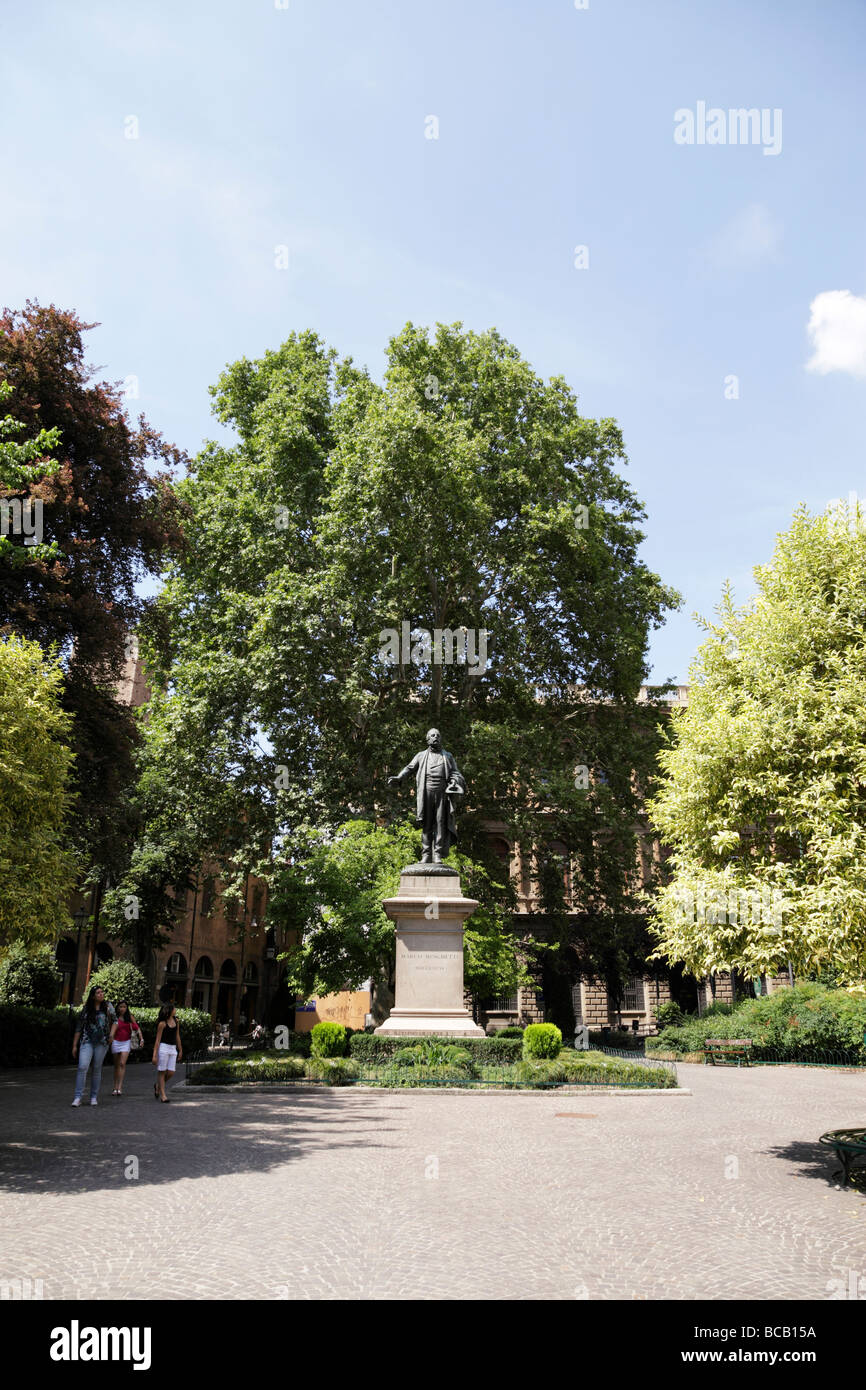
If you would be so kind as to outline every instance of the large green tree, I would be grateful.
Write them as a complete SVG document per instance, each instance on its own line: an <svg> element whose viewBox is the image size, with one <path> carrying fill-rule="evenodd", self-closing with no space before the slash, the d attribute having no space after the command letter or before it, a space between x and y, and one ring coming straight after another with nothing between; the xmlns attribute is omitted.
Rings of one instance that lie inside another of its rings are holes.
<svg viewBox="0 0 866 1390"><path fill-rule="evenodd" d="M179 489L189 510L186 551L175 560L149 637L152 674L171 713L190 805L206 808L196 790L216 748L231 774L249 843L238 862L269 861L276 902L297 870L292 843L304 825L333 830L350 816L378 824L402 821L411 804L385 780L420 747L428 725L437 724L470 783L458 848L489 871L489 900L511 905L515 892L490 849L485 821L498 820L545 864L550 841L565 843L584 920L628 936L637 906L634 868L641 785L652 763L655 718L633 704L645 673L646 636L675 597L638 558L643 510L622 476L623 440L614 421L586 419L564 379L541 380L501 335L439 325L435 336L410 324L390 343L384 383L376 383L310 333L294 334L276 351L229 367L214 390L216 415L237 432L234 446L207 444ZM423 632L471 632L477 658L486 631L487 661L436 664L425 651ZM390 661L388 629L402 634L404 622L414 638L412 662ZM553 884L543 900L547 922L566 920Z"/></svg>
<svg viewBox="0 0 866 1390"><path fill-rule="evenodd" d="M18 942L25 946L53 940L69 924L68 901L74 882L75 864L65 844L73 759L69 744L71 719L61 708L63 676L55 659L45 656L38 644L12 637L0 640L0 882L0 947Z"/></svg>
<svg viewBox="0 0 866 1390"><path fill-rule="evenodd" d="M28 301L23 310L0 312L0 377L14 414L0 423L0 495L43 504L44 550L20 563L23 544L0 556L0 632L19 634L59 653L63 669L63 706L73 717L75 814L69 828L84 862L103 880L121 855L128 830L126 799L131 781L135 726L131 713L118 703L115 687L128 651L127 642L146 609L139 581L160 571L166 551L180 544L180 510L170 484L170 472L182 459L141 417L135 426L127 418L126 401L119 387L97 379L85 360L83 336L90 327L71 312Z"/></svg>
<svg viewBox="0 0 866 1390"><path fill-rule="evenodd" d="M866 977L866 533L856 508L812 516L802 508L788 531L779 536L771 563L755 568L756 597L739 608L726 588L716 622L703 624L708 634L693 666L688 708L676 714L662 762L663 776L650 812L665 841L673 847L670 881L658 899L656 922L660 950L672 961L682 961L695 976L736 967L751 978L792 965L799 974L834 968L842 980L861 981Z"/></svg>

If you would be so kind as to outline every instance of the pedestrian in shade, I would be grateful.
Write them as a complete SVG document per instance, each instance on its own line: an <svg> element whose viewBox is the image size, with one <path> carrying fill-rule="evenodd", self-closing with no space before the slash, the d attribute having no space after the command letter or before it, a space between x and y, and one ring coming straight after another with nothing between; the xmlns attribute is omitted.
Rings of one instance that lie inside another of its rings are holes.
<svg viewBox="0 0 866 1390"><path fill-rule="evenodd" d="M165 1091L167 1080L175 1071L177 1062L182 1060L182 1046L179 1026L174 1003L169 1003L161 1006L158 1017L156 1035L152 1060L158 1071L157 1081L154 1085L154 1097L164 1103L170 1103Z"/></svg>
<svg viewBox="0 0 866 1390"><path fill-rule="evenodd" d="M78 1065L73 1106L80 1106L88 1069L92 1063L90 1105L97 1105L103 1062L111 1038L114 1032L115 1014L102 989L97 986L91 990L77 1021L72 1050L73 1058L77 1058Z"/></svg>
<svg viewBox="0 0 866 1390"><path fill-rule="evenodd" d="M132 1047L133 1034L138 1040L136 1046L141 1047L143 1040L140 1027L131 1014L126 1000L118 1000L115 1010L116 1014L116 1023L111 1036L111 1049L114 1067L114 1096L121 1096L127 1061Z"/></svg>

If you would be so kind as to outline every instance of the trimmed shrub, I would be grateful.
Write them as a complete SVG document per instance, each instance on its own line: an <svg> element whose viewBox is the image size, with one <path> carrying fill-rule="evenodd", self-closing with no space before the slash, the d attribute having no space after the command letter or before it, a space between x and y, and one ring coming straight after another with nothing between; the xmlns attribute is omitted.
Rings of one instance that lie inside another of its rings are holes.
<svg viewBox="0 0 866 1390"><path fill-rule="evenodd" d="M562 1033L556 1025L549 1023L529 1024L523 1033L522 1054L524 1060L537 1059L555 1059L559 1054L562 1047Z"/></svg>
<svg viewBox="0 0 866 1390"><path fill-rule="evenodd" d="M524 1028L517 1025L508 1025L496 1030L493 1036L497 1038L515 1038L522 1039L524 1032Z"/></svg>
<svg viewBox="0 0 866 1390"><path fill-rule="evenodd" d="M518 1061L521 1055L521 1040L509 1037L469 1038L450 1038L445 1035L427 1035L414 1038L379 1036L369 1033L356 1032L351 1038L349 1044L350 1055L359 1062L384 1063L398 1051L411 1046L452 1043L467 1051L475 1064L508 1064Z"/></svg>
<svg viewBox="0 0 866 1390"><path fill-rule="evenodd" d="M344 1058L347 1050L347 1038L345 1026L335 1022L323 1021L315 1025L311 1031L311 1056L315 1058Z"/></svg>
<svg viewBox="0 0 866 1390"><path fill-rule="evenodd" d="M107 998L113 1004L120 999L126 999L131 1010L149 1005L151 993L145 976L141 970L131 962L123 960L111 960L102 965L91 974L85 993L85 998L92 988L101 987Z"/></svg>
<svg viewBox="0 0 866 1390"><path fill-rule="evenodd" d="M0 1004L0 1067L15 1067L41 1065L57 1065L71 1060L71 1044L72 1038L69 1009L65 1008L36 1008L23 1005Z"/></svg>
<svg viewBox="0 0 866 1390"><path fill-rule="evenodd" d="M357 1062L345 1057L319 1057L313 1056L305 1065L306 1074L310 1080L322 1082L327 1085L338 1086L351 1084L361 1076L361 1069Z"/></svg>
<svg viewBox="0 0 866 1390"><path fill-rule="evenodd" d="M9 949L0 963L0 1003L13 1005L17 1004L38 1008L54 1008L59 996L62 979L51 948L44 945L28 952L20 943L15 943Z"/></svg>
<svg viewBox="0 0 866 1390"><path fill-rule="evenodd" d="M659 1029L670 1026L676 1027L681 1026L686 1022L686 1015L678 1003L672 999L660 1005L656 1013L656 1021Z"/></svg>
<svg viewBox="0 0 866 1390"><path fill-rule="evenodd" d="M210 1014L198 1010L186 1009L177 1009L176 1014L180 1029L182 1049L185 1059L195 1053L204 1051L208 1048L212 1033L212 1020ZM141 1028L144 1039L144 1048L130 1054L130 1058L150 1061L155 1041L159 1009L155 1007L132 1007L130 1011Z"/></svg>

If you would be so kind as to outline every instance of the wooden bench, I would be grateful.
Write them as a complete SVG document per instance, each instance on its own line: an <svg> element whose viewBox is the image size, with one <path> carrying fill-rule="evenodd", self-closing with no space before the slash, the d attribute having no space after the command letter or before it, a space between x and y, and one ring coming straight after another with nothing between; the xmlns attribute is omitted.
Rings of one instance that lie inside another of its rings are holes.
<svg viewBox="0 0 866 1390"><path fill-rule="evenodd" d="M704 1057L705 1063L727 1065L750 1065L751 1061L752 1043L751 1039L706 1039L704 1047Z"/></svg>
<svg viewBox="0 0 866 1390"><path fill-rule="evenodd" d="M857 1129L849 1128L828 1132L821 1136L819 1142L823 1145L832 1148L842 1165L841 1173L834 1174L835 1177L843 1176L843 1187L850 1182L853 1161L859 1155L866 1155L866 1129Z"/></svg>

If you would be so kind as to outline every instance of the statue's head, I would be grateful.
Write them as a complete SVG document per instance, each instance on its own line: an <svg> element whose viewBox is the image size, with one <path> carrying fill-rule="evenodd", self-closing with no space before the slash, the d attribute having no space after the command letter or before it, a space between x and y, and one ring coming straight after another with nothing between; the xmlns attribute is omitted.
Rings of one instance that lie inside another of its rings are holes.
<svg viewBox="0 0 866 1390"><path fill-rule="evenodd" d="M427 733L426 738L427 746L434 750L437 751L441 748L441 738L439 730L435 728L431 728Z"/></svg>

